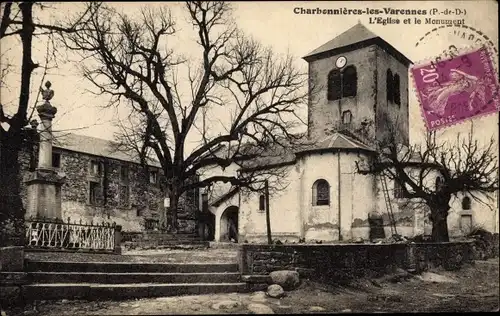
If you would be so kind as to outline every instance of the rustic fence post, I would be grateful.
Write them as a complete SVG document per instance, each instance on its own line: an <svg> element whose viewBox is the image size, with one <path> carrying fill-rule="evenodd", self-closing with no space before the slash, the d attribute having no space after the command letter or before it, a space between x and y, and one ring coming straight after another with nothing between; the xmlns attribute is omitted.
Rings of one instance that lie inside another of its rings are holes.
<svg viewBox="0 0 500 316"><path fill-rule="evenodd" d="M122 232L122 227L121 225L117 225L113 228L115 229L114 238L114 251L112 251L116 254L121 254L122 250L121 249L121 243L122 235L121 230Z"/></svg>

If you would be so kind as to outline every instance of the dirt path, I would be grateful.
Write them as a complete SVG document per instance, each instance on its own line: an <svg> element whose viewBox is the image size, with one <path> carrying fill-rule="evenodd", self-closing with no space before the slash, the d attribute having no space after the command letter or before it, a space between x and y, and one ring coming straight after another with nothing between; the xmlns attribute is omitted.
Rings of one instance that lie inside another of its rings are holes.
<svg viewBox="0 0 500 316"><path fill-rule="evenodd" d="M397 283L384 282L378 283L367 280L360 281L349 287L330 287L305 281L298 290L290 292L283 299L271 299L262 292L244 294L237 293L214 295L201 295L144 299L138 300L97 302L75 301L43 302L34 311L32 306L27 307L25 314L38 315L153 315L176 314L235 314L268 313L286 314L301 313L398 312L464 312L497 310L499 306L499 265L497 259L484 262L478 262L473 266L468 266L459 271L453 272L437 270Z"/></svg>

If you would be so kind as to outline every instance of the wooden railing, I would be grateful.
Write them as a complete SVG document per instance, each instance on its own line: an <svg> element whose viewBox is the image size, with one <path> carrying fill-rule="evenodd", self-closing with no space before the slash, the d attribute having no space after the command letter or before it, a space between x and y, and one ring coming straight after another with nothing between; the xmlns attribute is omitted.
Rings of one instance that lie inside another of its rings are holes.
<svg viewBox="0 0 500 316"><path fill-rule="evenodd" d="M30 218L26 223L26 248L33 248L57 249L78 250L91 250L113 252L120 242L118 237L121 227L114 224L107 223L95 224L92 222L89 224L78 222L70 223L70 219L66 222L51 221L44 219L34 219Z"/></svg>

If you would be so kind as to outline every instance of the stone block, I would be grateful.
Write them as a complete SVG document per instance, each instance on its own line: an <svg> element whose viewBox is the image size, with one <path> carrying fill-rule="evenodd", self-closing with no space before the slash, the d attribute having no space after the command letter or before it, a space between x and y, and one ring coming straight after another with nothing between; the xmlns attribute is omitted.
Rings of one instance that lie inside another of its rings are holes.
<svg viewBox="0 0 500 316"><path fill-rule="evenodd" d="M242 275L241 278L243 282L254 284L262 283L266 284L270 284L272 281L271 277L268 275Z"/></svg>
<svg viewBox="0 0 500 316"><path fill-rule="evenodd" d="M23 271L24 265L24 247L20 246L11 246L9 247L4 247L0 248L0 271L19 272Z"/></svg>
<svg viewBox="0 0 500 316"><path fill-rule="evenodd" d="M298 287L300 283L299 274L297 271L283 270L279 271L275 271L270 273L270 276L272 280L272 282L281 286L286 290L292 290Z"/></svg>

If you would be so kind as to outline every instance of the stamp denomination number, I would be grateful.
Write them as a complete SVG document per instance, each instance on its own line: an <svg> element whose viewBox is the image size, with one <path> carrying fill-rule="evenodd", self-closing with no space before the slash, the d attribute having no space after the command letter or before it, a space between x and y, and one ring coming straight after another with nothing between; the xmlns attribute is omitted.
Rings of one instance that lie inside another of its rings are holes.
<svg viewBox="0 0 500 316"><path fill-rule="evenodd" d="M434 68L432 69L427 69L423 68L419 70L422 77L423 76L422 80L426 83L430 83L434 82L438 77L439 79L439 75Z"/></svg>

